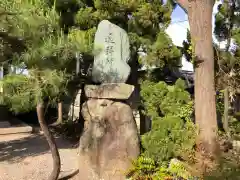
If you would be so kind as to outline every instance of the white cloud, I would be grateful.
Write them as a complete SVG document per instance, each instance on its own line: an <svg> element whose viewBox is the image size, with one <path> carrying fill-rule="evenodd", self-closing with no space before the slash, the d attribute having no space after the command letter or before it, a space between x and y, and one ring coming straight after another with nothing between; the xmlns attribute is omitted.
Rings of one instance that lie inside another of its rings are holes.
<svg viewBox="0 0 240 180"><path fill-rule="evenodd" d="M171 38L173 42L176 46L182 47L182 42L186 39L187 31L188 27L189 29L189 25L188 21L186 21L184 22L172 23L166 30L166 32Z"/></svg>

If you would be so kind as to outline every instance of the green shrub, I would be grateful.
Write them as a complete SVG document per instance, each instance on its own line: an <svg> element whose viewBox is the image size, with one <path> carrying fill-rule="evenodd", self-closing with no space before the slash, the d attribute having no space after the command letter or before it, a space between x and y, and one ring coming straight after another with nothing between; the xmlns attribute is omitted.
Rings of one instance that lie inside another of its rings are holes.
<svg viewBox="0 0 240 180"><path fill-rule="evenodd" d="M229 112L228 117L228 122L229 130L230 134L233 139L240 139L240 123L238 119L238 118L240 114L239 112L235 112L237 113L231 114ZM221 121L223 121L224 117L224 90L221 90L217 96L216 97L217 101L216 105L217 109L217 111L221 117ZM225 132L220 132L220 135L224 135Z"/></svg>
<svg viewBox="0 0 240 180"><path fill-rule="evenodd" d="M144 155L152 158L157 160L158 162L167 161L174 157L180 157L186 160L187 159L192 157L194 152L193 148L195 143L195 129L194 125L190 122L184 123L182 119L178 117L172 116L166 116L159 120L153 122L153 127L151 131L143 136L142 139L143 147L145 148Z"/></svg>
<svg viewBox="0 0 240 180"><path fill-rule="evenodd" d="M47 69L42 71L32 70L29 71L29 75L9 74L3 78L0 82L0 86L3 88L3 92L1 93L0 100L0 104L6 106L14 113L19 113L28 112L35 109L37 103L39 99L48 98L50 105L54 105L56 102L59 94L65 94L67 93L65 89L66 84L69 77L66 73L61 71ZM39 81L38 76L41 72L41 81Z"/></svg>
<svg viewBox="0 0 240 180"><path fill-rule="evenodd" d="M228 121L229 129L229 131L232 138L236 140L240 140L240 124L239 120L233 117L234 116L229 116L229 121L228 119L229 123Z"/></svg>
<svg viewBox="0 0 240 180"><path fill-rule="evenodd" d="M193 103L191 99L190 95L185 89L185 82L182 80L178 80L175 85L171 86L168 85L164 82L155 83L148 81L144 81L142 84L141 96L143 97L145 108L146 109L145 114L152 118L152 130L142 136L142 143L145 150L143 153L145 157L149 157L159 162L165 162L169 161L172 157L180 157L185 160L193 158L196 133L196 128L192 121L191 123L191 118L193 111Z"/></svg>
<svg viewBox="0 0 240 180"><path fill-rule="evenodd" d="M27 76L23 75L10 75L3 77L5 78L0 81L1 85L1 86L4 90L0 97L0 104L2 105L6 105L10 110L11 111L18 113L19 112L26 112L30 111L34 108L36 107L34 103L34 98L31 91L32 87L30 86L29 79Z"/></svg>

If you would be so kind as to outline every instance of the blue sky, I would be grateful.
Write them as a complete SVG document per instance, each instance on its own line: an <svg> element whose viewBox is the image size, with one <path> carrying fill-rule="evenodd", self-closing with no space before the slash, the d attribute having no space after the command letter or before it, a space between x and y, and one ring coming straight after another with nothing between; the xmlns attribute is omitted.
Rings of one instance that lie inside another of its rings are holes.
<svg viewBox="0 0 240 180"><path fill-rule="evenodd" d="M177 7L173 12L171 18L172 16L173 22L179 21L178 20L180 21L185 20L187 20L187 17L185 13L182 9L182 7L181 9L178 5Z"/></svg>
<svg viewBox="0 0 240 180"><path fill-rule="evenodd" d="M186 37L187 30L189 27L187 15L185 13L178 5L175 10L173 12L171 18L172 18L172 22L169 26L166 31L170 36L172 39L174 44L180 46L182 46L182 42Z"/></svg>
<svg viewBox="0 0 240 180"><path fill-rule="evenodd" d="M171 16L172 18L172 22L170 26L168 27L167 32L172 38L174 43L177 45L181 46L182 42L186 37L186 33L188 28L189 28L188 18L185 12L178 6L177 7L173 12ZM217 14L217 6L221 3L217 1L213 8L213 27L214 25L215 17L214 19L216 12Z"/></svg>
<svg viewBox="0 0 240 180"><path fill-rule="evenodd" d="M172 17L171 15L172 20L171 24L169 26L166 31L169 36L171 37L174 44L181 47L182 46L182 42L186 39L187 30L189 27L188 18L185 12L179 6L178 5L174 11L173 10ZM182 70L194 71L193 70L193 66L189 61L188 63L184 57L182 57Z"/></svg>

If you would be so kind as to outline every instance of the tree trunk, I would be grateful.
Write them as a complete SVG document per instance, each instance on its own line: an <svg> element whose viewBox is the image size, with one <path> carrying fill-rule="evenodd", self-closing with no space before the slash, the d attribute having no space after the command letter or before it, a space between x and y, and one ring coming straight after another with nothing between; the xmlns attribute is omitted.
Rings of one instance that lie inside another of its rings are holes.
<svg viewBox="0 0 240 180"><path fill-rule="evenodd" d="M83 121L84 119L82 116L82 112L81 114L82 110L82 106L86 99L85 98L85 92L84 91L85 85L83 82L80 87L81 91L80 99L80 103L79 107L80 105L79 116L79 121Z"/></svg>
<svg viewBox="0 0 240 180"><path fill-rule="evenodd" d="M191 37L192 37L194 45L195 77L195 114L196 122L199 128L198 148L200 152L206 155L214 156L218 148L217 143L217 127L216 104L216 99L214 71L214 54L212 40L212 11L215 0L195 0L193 1L188 1L188 13L190 28Z"/></svg>
<svg viewBox="0 0 240 180"><path fill-rule="evenodd" d="M229 135L228 119L229 105L229 99L228 88L225 88L224 93L224 118L223 125L225 132Z"/></svg>
<svg viewBox="0 0 240 180"><path fill-rule="evenodd" d="M50 131L44 117L44 104L42 103L38 103L36 108L37 112L38 120L45 137L48 143L52 154L53 162L53 169L50 176L49 176L48 180L57 180L59 175L61 166L60 162L60 158L57 146L53 136Z"/></svg>
<svg viewBox="0 0 240 180"><path fill-rule="evenodd" d="M177 0L177 3L181 5L188 13L190 27L190 31L193 42L194 47L195 77L195 119L197 124L199 128L198 145L198 150L204 154L209 155L215 155L216 150L218 149L217 140L217 124L215 90L214 67L214 55L212 41L212 14L213 6L216 0Z"/></svg>
<svg viewBox="0 0 240 180"><path fill-rule="evenodd" d="M62 108L63 105L61 101L59 102L58 103L58 118L57 123L60 124L63 122L63 106Z"/></svg>

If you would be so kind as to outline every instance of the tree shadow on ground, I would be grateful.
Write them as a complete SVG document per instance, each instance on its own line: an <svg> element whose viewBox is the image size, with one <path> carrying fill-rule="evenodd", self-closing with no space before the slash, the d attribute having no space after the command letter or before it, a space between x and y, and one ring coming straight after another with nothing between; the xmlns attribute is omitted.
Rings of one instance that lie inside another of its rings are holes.
<svg viewBox="0 0 240 180"><path fill-rule="evenodd" d="M72 143L73 144L77 145L79 141L80 137L82 134L84 127L84 119L80 119L79 121L66 121L63 123L59 124L55 126L56 125L51 126L51 131L55 134L60 136L66 139Z"/></svg>
<svg viewBox="0 0 240 180"><path fill-rule="evenodd" d="M27 157L32 156L38 156L47 153L49 153L50 150L47 142L45 138L42 134L33 134L29 135L25 134L16 134L14 135L5 135L0 137L0 162L7 161L9 162L7 163L13 163L18 162ZM59 150L64 149L71 149L75 148L74 144L70 143L69 141L65 140L59 136L55 136L55 139Z"/></svg>

